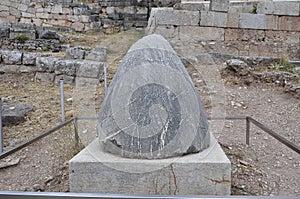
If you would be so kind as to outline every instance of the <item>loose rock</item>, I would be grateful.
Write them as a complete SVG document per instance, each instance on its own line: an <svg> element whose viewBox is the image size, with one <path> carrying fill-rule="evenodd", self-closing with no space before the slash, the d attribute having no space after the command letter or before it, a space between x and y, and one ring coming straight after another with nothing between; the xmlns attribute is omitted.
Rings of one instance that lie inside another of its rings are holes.
<svg viewBox="0 0 300 199"><path fill-rule="evenodd" d="M17 124L25 121L26 120L26 116L28 112L33 111L33 106L28 104L22 103L15 103L13 104L7 105L3 105L2 120L2 122L4 126Z"/></svg>

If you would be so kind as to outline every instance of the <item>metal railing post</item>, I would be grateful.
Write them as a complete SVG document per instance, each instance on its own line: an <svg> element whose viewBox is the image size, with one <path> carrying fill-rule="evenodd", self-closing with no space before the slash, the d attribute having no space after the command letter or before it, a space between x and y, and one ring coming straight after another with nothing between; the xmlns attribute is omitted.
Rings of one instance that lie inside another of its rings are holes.
<svg viewBox="0 0 300 199"><path fill-rule="evenodd" d="M61 110L62 122L65 122L65 113L64 98L64 83L62 78L60 81L60 91L61 105Z"/></svg>
<svg viewBox="0 0 300 199"><path fill-rule="evenodd" d="M249 145L250 141L250 121L248 117L246 117L246 144Z"/></svg>
<svg viewBox="0 0 300 199"><path fill-rule="evenodd" d="M107 88L107 64L105 61L104 66L104 90L105 88L104 93L106 96Z"/></svg>
<svg viewBox="0 0 300 199"><path fill-rule="evenodd" d="M75 149L78 149L79 147L79 142L78 127L78 120L77 116L74 120L74 124L75 138Z"/></svg>
<svg viewBox="0 0 300 199"><path fill-rule="evenodd" d="M0 98L0 155L3 151L3 138L2 123L2 110L3 100L4 99Z"/></svg>

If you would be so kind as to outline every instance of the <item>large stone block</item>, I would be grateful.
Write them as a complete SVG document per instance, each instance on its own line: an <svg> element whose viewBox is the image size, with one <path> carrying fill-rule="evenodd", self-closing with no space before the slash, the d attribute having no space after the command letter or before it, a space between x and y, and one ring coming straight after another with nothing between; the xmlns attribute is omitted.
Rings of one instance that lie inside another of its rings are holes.
<svg viewBox="0 0 300 199"><path fill-rule="evenodd" d="M37 53L24 52L23 54L22 63L25 65L35 65L36 63L36 59L38 55Z"/></svg>
<svg viewBox="0 0 300 199"><path fill-rule="evenodd" d="M102 76L103 72L104 64L103 62L89 61L85 60L80 63L82 63L78 68L78 70L76 74L77 77L96 78L98 78L98 79Z"/></svg>
<svg viewBox="0 0 300 199"><path fill-rule="evenodd" d="M96 47L98 48L95 48L89 52L86 52L85 60L86 58L86 60L95 61L102 62L106 62L107 50L106 48Z"/></svg>
<svg viewBox="0 0 300 199"><path fill-rule="evenodd" d="M196 42L207 41L224 41L224 28L208 27L201 27L191 26L188 26L184 27L180 27L179 38L182 40L188 40Z"/></svg>
<svg viewBox="0 0 300 199"><path fill-rule="evenodd" d="M154 34L158 34L161 35L169 41L174 39L177 40L179 39L179 27L175 27L171 25L165 25L167 26L163 26L153 27L147 28L146 33L146 35Z"/></svg>
<svg viewBox="0 0 300 199"><path fill-rule="evenodd" d="M53 73L47 73L41 72L37 72L35 76L35 78L43 82L53 82L55 77L55 74Z"/></svg>
<svg viewBox="0 0 300 199"><path fill-rule="evenodd" d="M9 11L9 7L8 6L0 5L0 12L5 11Z"/></svg>
<svg viewBox="0 0 300 199"><path fill-rule="evenodd" d="M227 25L227 13L220 12L208 11L201 11L200 14L200 26L205 26L222 27L226 27Z"/></svg>
<svg viewBox="0 0 300 199"><path fill-rule="evenodd" d="M130 49L122 61L120 66L112 81L108 90L101 109L99 117L99 139L104 151L130 158L142 158L151 159L172 157L201 151L208 147L209 143L209 136L207 120L205 114L200 98L185 68L180 59L167 41L161 35L149 35L136 42Z"/></svg>
<svg viewBox="0 0 300 199"><path fill-rule="evenodd" d="M199 11L174 10L171 8L153 8L152 7L150 19L152 16L154 19L154 26L163 25L168 25L187 26L195 26L199 25L200 17Z"/></svg>
<svg viewBox="0 0 300 199"><path fill-rule="evenodd" d="M0 38L9 38L10 30L9 28L0 28Z"/></svg>
<svg viewBox="0 0 300 199"><path fill-rule="evenodd" d="M227 28L237 28L239 27L239 23L240 13L227 13L227 25L226 23Z"/></svg>
<svg viewBox="0 0 300 199"><path fill-rule="evenodd" d="M56 62L60 60L58 58L46 57L37 57L36 60L36 66L38 70L38 71L43 72L54 72L55 70Z"/></svg>
<svg viewBox="0 0 300 199"><path fill-rule="evenodd" d="M124 158L116 156L103 152L100 148L97 140L94 141L72 159L69 163L70 192L88 192L114 194L133 194L152 195L156 194L163 195L222 195L220 196L230 195L231 179L231 166L230 162L215 139L211 135L210 147L202 152L174 158L155 160L141 160Z"/></svg>
<svg viewBox="0 0 300 199"><path fill-rule="evenodd" d="M253 14L241 13L240 15L239 24L239 28L252 29L272 30L276 30L277 28L277 22L278 16L259 14Z"/></svg>
<svg viewBox="0 0 300 199"><path fill-rule="evenodd" d="M298 2L280 1L276 2L270 1L265 1L267 2L262 2L258 4L257 11L258 14L279 15L290 16L299 16L300 7L300 3Z"/></svg>
<svg viewBox="0 0 300 199"><path fill-rule="evenodd" d="M55 62L55 73L58 74L65 74L69 76L75 76L78 68L82 65L82 62L75 60L59 60Z"/></svg>
<svg viewBox="0 0 300 199"><path fill-rule="evenodd" d="M14 65L18 65L22 64L22 52L16 51L1 51L0 53L2 57L2 60L3 64Z"/></svg>
<svg viewBox="0 0 300 199"><path fill-rule="evenodd" d="M224 12L228 12L230 3L229 0L210 0L210 3L209 10L212 11Z"/></svg>
<svg viewBox="0 0 300 199"><path fill-rule="evenodd" d="M178 3L174 5L174 10L181 10L196 11L204 11L205 9L205 4L201 2L181 2L183 3Z"/></svg>
<svg viewBox="0 0 300 199"><path fill-rule="evenodd" d="M73 47L71 48L67 48L66 51L66 57L70 59L84 59L86 52L87 51L80 47Z"/></svg>
<svg viewBox="0 0 300 199"><path fill-rule="evenodd" d="M279 16L279 23L278 28L279 30L296 31L300 31L300 17L285 16L281 16L280 18Z"/></svg>

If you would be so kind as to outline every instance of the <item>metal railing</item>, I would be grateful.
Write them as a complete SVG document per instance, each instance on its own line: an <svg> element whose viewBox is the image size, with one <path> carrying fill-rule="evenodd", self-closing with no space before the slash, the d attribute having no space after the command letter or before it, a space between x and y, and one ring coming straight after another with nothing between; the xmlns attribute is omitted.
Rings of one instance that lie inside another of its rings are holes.
<svg viewBox="0 0 300 199"><path fill-rule="evenodd" d="M208 198L222 198L226 199L233 198L249 198L248 196L225 196L220 197L216 196L172 196L150 195L118 195L104 194L82 193L73 193L51 192L35 193L37 192L24 192L4 191L0 191L0 198L13 199L55 199L67 199L71 198L86 199L90 198L101 199L159 199L157 198L166 199L173 199ZM246 144L250 144L250 125L251 123L258 127L265 132L272 136L291 149L300 154L300 147L296 145L277 133L273 131L267 127L251 117L247 116L240 116L236 117L225 117L207 118L210 120L246 120ZM4 158L20 150L42 138L56 131L74 121L75 141L75 147L79 146L79 137L77 129L77 120L97 120L97 118L92 117L88 118L88 117L83 118L75 117L68 120L20 144L19 145L1 153L0 155L0 159ZM265 198L271 199L271 197L262 196L250 196L254 199ZM285 198L292 199L297 198L296 196L294 197L285 197ZM282 198L284 197L275 197L276 198ZM272 199L275 198L272 195Z"/></svg>
<svg viewBox="0 0 300 199"><path fill-rule="evenodd" d="M239 116L237 117L219 117L207 118L210 120L245 120L246 122L246 144L249 145L250 143L250 125L251 123L270 135L291 149L299 154L300 154L300 147L293 143L287 139L264 125L253 118L248 116ZM74 122L75 140L75 146L76 148L79 144L79 138L77 125L77 121L80 120L97 120L97 118L93 117L75 117L73 118L68 120L44 132L10 149L1 153L0 154L0 159L2 159L24 148L30 144L56 131L63 127L72 122Z"/></svg>
<svg viewBox="0 0 300 199"><path fill-rule="evenodd" d="M250 143L250 125L251 123L255 125L255 126L259 128L273 137L288 147L299 154L300 154L300 147L293 143L287 139L269 128L263 124L259 122L255 119L249 116L237 116L233 117L212 117L207 119L212 120L245 120L246 122L246 144L249 145Z"/></svg>

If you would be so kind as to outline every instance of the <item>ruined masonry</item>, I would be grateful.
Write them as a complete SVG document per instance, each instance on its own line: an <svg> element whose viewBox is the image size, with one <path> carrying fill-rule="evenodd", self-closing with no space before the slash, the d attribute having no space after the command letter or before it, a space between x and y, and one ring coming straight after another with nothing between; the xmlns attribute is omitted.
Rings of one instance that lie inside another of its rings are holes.
<svg viewBox="0 0 300 199"><path fill-rule="evenodd" d="M64 83L70 84L74 84L77 78L85 79L92 84L96 84L103 80L103 68L106 61L106 48L97 48L90 50L78 48L68 48L66 51L67 56L64 58L51 57L51 56L44 53L23 52L17 51L0 50L0 73L14 73L35 72L35 78L47 82L51 82L57 84L59 83L60 79L64 79Z"/></svg>
<svg viewBox="0 0 300 199"><path fill-rule="evenodd" d="M237 2L225 0L213 0L209 2L189 1L183 1L172 8L152 8L147 29L147 34L160 34L166 38L178 52L182 46L193 46L198 45L203 50L198 54L205 53L217 53L231 55L270 57L287 58L291 60L300 60L300 0L290 1L257 1Z"/></svg>
<svg viewBox="0 0 300 199"><path fill-rule="evenodd" d="M123 29L127 29L131 27L145 27L152 7L163 6L172 6L176 3L181 2L178 0L166 0L162 1L158 0L90 0L83 1L71 0L49 0L45 1L39 0L0 0L0 21L5 22L33 24L39 29L44 28L52 28L62 30L87 31L91 30L96 31L103 30L108 33L111 33ZM0 27L7 28L5 27L0 25Z"/></svg>

